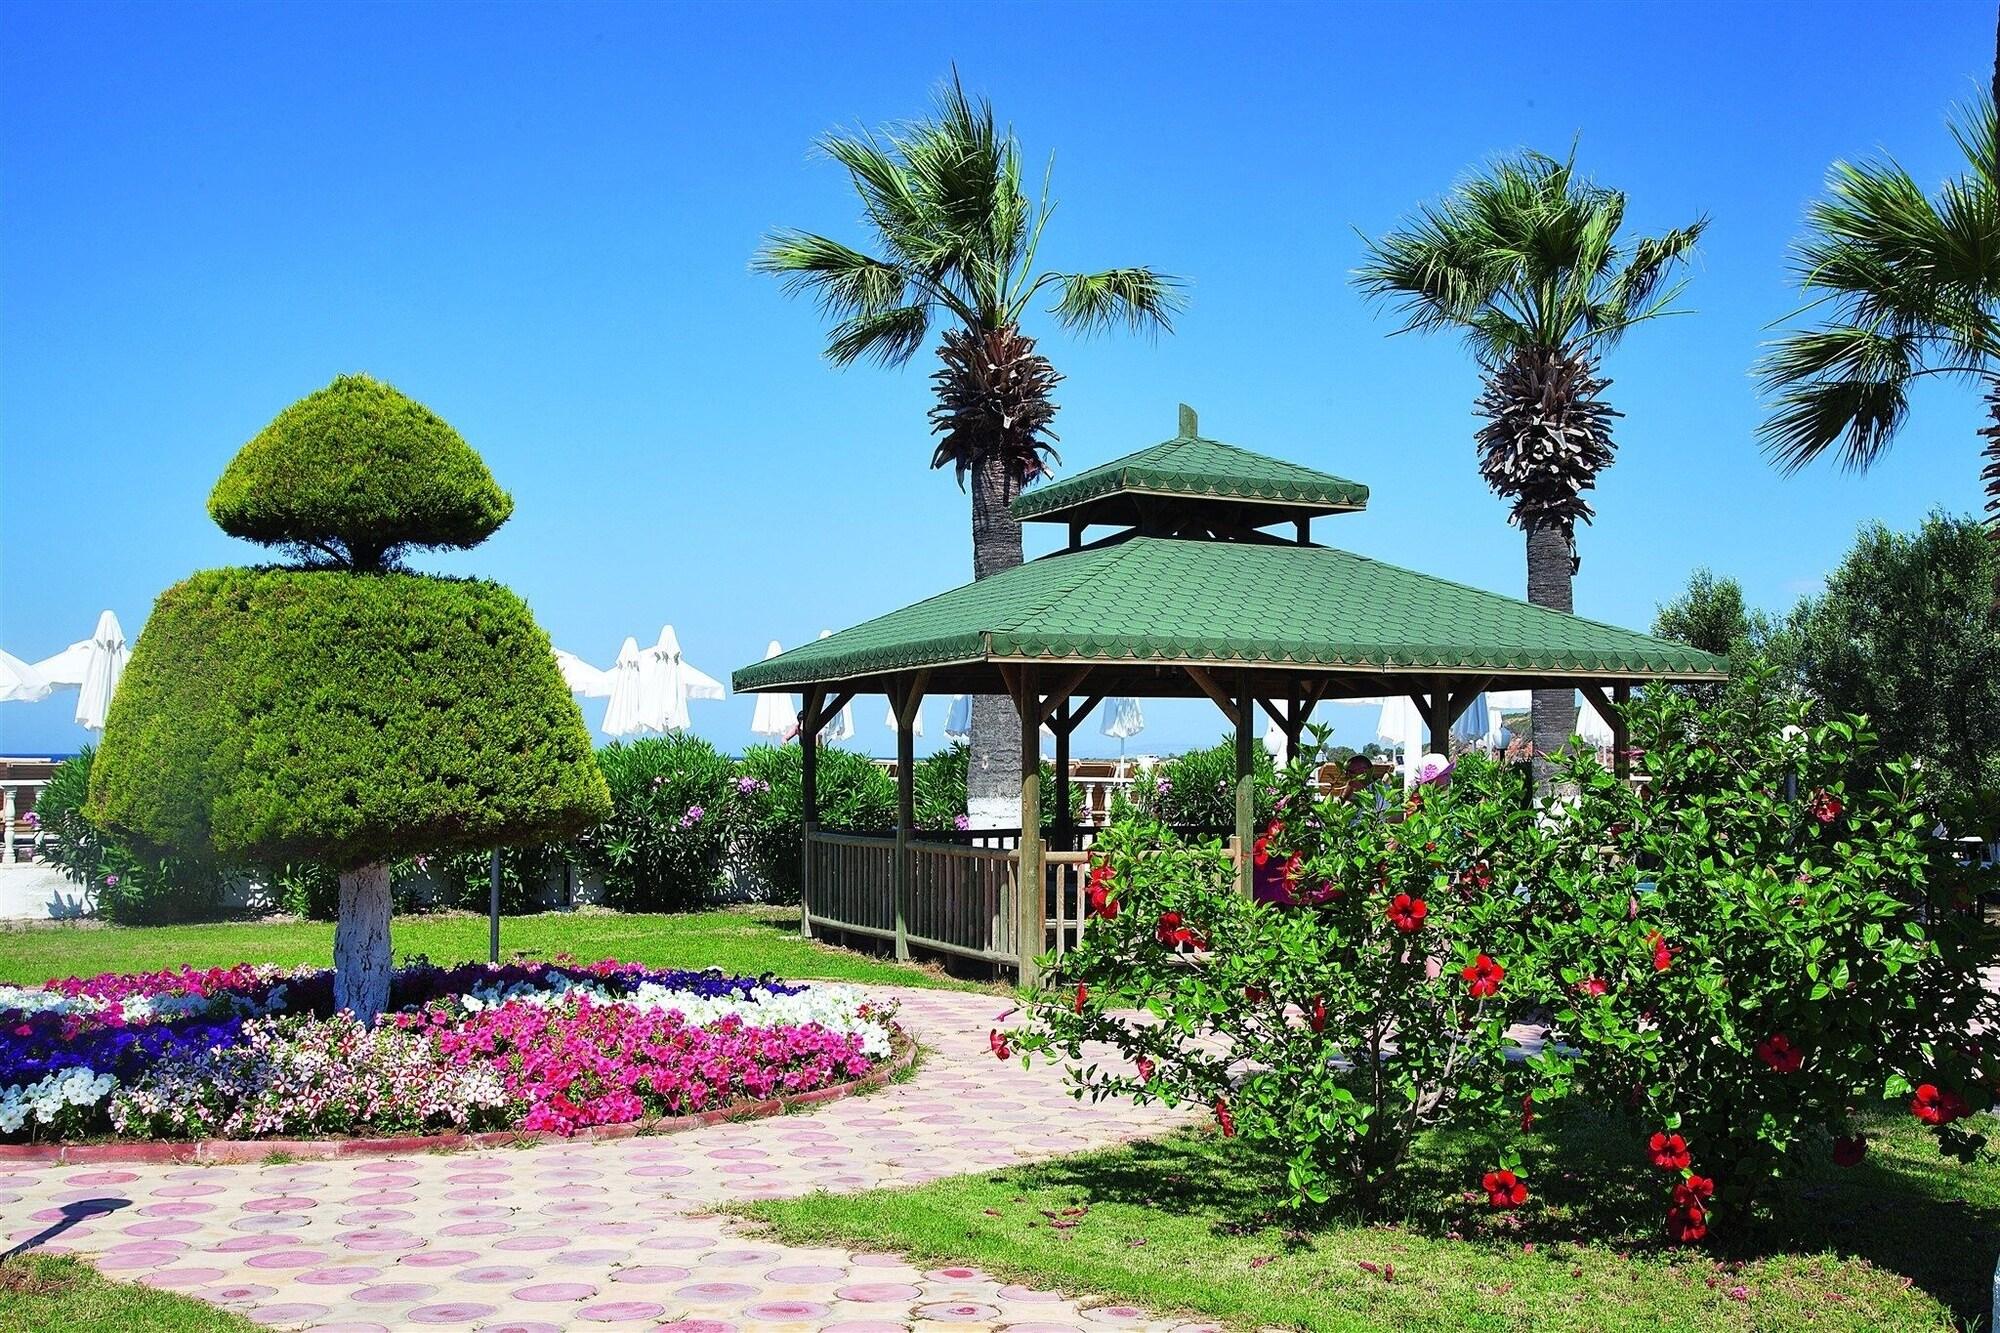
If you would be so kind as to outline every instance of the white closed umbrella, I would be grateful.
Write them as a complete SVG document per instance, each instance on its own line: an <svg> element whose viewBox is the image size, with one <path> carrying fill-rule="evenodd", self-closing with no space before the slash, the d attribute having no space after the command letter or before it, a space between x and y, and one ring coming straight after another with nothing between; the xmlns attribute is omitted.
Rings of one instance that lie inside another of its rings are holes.
<svg viewBox="0 0 2000 1333"><path fill-rule="evenodd" d="M920 705L913 719L913 737L922 738L925 733L921 707ZM893 732L899 730L893 701L888 707L885 719L885 723L889 730Z"/></svg>
<svg viewBox="0 0 2000 1333"><path fill-rule="evenodd" d="M609 700L601 728L606 737L618 738L637 735L646 728L642 720L641 671L640 652L635 637L626 637L610 674Z"/></svg>
<svg viewBox="0 0 2000 1333"><path fill-rule="evenodd" d="M670 624L663 626L658 642L639 655L640 699L640 723L646 729L664 733L686 730L692 725L687 705L690 699L722 699L726 694L721 684L686 662L674 628Z"/></svg>
<svg viewBox="0 0 2000 1333"><path fill-rule="evenodd" d="M33 669L51 687L77 687L80 693L74 719L87 729L101 730L115 689L129 655L125 638L114 612L103 610L91 637L74 643L61 652L34 665Z"/></svg>
<svg viewBox="0 0 2000 1333"><path fill-rule="evenodd" d="M591 698L610 697L612 673L592 666L574 654L558 648L553 651L565 684L572 694Z"/></svg>
<svg viewBox="0 0 2000 1333"><path fill-rule="evenodd" d="M794 697L786 693L766 693L757 695L751 727L753 734L781 740L791 734L797 724L799 709ZM780 655L783 650L776 639L769 642L765 656L767 661Z"/></svg>
<svg viewBox="0 0 2000 1333"><path fill-rule="evenodd" d="M1486 696L1482 694L1475 697L1452 725L1451 735L1454 740L1469 744L1487 741L1490 729L1490 712Z"/></svg>
<svg viewBox="0 0 2000 1333"><path fill-rule="evenodd" d="M843 706L836 717L824 725L820 733L820 740L828 742L839 742L850 738L856 733L851 703ZM822 640L831 637L834 632L829 629L823 629L818 636Z"/></svg>
<svg viewBox="0 0 2000 1333"><path fill-rule="evenodd" d="M1121 759L1124 754L1126 741L1144 731L1145 725L1143 713L1138 698L1121 696L1107 699L1103 702L1099 734L1119 740Z"/></svg>
<svg viewBox="0 0 2000 1333"><path fill-rule="evenodd" d="M1614 735L1609 721L1600 715L1589 701L1585 700L1580 702L1576 723L1576 734L1592 746L1601 748L1613 745Z"/></svg>
<svg viewBox="0 0 2000 1333"><path fill-rule="evenodd" d="M0 701L36 702L44 698L51 692L51 685L34 667L10 654L0 651Z"/></svg>
<svg viewBox="0 0 2000 1333"><path fill-rule="evenodd" d="M969 739L971 728L971 696L963 694L953 696L945 727L945 733L948 739L959 740Z"/></svg>

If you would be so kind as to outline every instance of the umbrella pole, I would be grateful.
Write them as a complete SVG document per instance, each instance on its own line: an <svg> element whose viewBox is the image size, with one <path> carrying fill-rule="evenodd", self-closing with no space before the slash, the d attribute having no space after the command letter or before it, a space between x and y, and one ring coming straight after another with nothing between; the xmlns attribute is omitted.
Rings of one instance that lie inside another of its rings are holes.
<svg viewBox="0 0 2000 1333"><path fill-rule="evenodd" d="M489 963L495 965L499 964L500 936L501 861L501 852L496 848L491 853L490 868L489 921Z"/></svg>

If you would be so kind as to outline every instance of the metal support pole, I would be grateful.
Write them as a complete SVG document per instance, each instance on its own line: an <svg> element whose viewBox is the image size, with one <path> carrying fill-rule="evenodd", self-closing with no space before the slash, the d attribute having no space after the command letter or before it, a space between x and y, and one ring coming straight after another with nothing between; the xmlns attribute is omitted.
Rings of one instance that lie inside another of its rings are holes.
<svg viewBox="0 0 2000 1333"><path fill-rule="evenodd" d="M491 853L490 859L489 934L489 963L497 965L500 959L500 927L502 862L500 850L496 848Z"/></svg>
<svg viewBox="0 0 2000 1333"><path fill-rule="evenodd" d="M801 802L802 820L802 846L800 935L805 938L812 937L811 914L812 888L812 840L817 828L817 740L820 728L819 712L825 695L821 688L807 690L803 698L800 733L802 780Z"/></svg>

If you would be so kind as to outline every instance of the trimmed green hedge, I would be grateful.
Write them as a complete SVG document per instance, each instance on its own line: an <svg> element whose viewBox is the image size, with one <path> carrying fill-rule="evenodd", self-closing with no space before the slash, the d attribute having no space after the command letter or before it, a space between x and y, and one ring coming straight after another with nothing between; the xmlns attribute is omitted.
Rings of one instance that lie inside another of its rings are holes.
<svg viewBox="0 0 2000 1333"><path fill-rule="evenodd" d="M94 821L163 846L262 861L311 860L347 869L421 852L530 843L566 836L607 818L611 804L579 713L559 673L546 636L517 596L495 583L408 575L274 569L223 569L198 574L160 596L115 696L91 781L89 812Z"/></svg>
<svg viewBox="0 0 2000 1333"><path fill-rule="evenodd" d="M741 760L740 773L745 782L734 797L732 815L737 849L751 875L761 884L770 902L787 904L799 901L803 844L803 790L802 749L796 745L750 747ZM895 782L866 756L828 745L820 749L816 777L820 827L830 831L877 831L894 826L896 818Z"/></svg>
<svg viewBox="0 0 2000 1333"><path fill-rule="evenodd" d="M363 570L379 568L402 548L474 547L510 516L513 504L474 450L441 417L389 386L364 375L347 375L285 409L232 459L211 494L208 513L227 533L256 542L286 547L311 564L332 563Z"/></svg>

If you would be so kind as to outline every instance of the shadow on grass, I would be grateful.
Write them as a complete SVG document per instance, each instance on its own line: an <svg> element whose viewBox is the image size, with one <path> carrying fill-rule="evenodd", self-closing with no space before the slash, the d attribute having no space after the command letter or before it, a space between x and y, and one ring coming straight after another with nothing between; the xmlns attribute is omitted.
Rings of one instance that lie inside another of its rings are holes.
<svg viewBox="0 0 2000 1333"><path fill-rule="evenodd" d="M1990 1283L2000 1239L2000 1162L1988 1157L1966 1168L1943 1158L1908 1118L1885 1117L1871 1125L1873 1148L1861 1167L1834 1167L1824 1150L1805 1153L1743 1237L1711 1240L1705 1253L1727 1263L1830 1253L1900 1275L1948 1306L1961 1326L1982 1327L1989 1313ZM1475 1136L1433 1135L1414 1152L1394 1208L1394 1223L1413 1234L1475 1241L1591 1246L1664 1259L1673 1251L1660 1231L1667 1197L1662 1175L1645 1162L1630 1124L1618 1118L1574 1113L1545 1116L1524 1149L1524 1174L1535 1186L1536 1207L1520 1216L1495 1215L1473 1187L1492 1161L1491 1145ZM1056 1159L1005 1172L1020 1187L1065 1191L1079 1202L1120 1203L1210 1218L1218 1234L1272 1231L1291 1249L1312 1249L1319 1238L1365 1223L1336 1211L1304 1215L1279 1205L1289 1192L1283 1162L1237 1140L1198 1130L1108 1153Z"/></svg>

